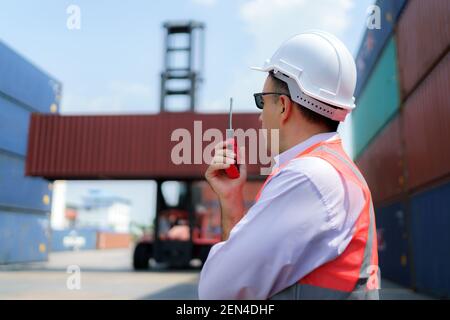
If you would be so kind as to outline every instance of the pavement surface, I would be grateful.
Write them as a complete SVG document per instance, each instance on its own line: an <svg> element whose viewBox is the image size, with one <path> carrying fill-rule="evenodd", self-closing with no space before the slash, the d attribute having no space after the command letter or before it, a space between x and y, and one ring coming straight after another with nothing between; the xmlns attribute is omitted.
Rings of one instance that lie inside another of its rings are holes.
<svg viewBox="0 0 450 320"><path fill-rule="evenodd" d="M163 270L135 272L131 266L132 251L125 249L111 249L109 250L66 252L50 253L48 262L8 265L0 266L0 299L197 299L198 270L178 271ZM79 282L76 276L80 275Z"/></svg>
<svg viewBox="0 0 450 320"><path fill-rule="evenodd" d="M106 250L50 253L48 262L6 265L0 265L0 299L158 299L183 300L193 300L198 298L197 289L199 274L199 270L166 270L159 268L155 270L137 272L132 269L131 263L132 251L128 249L111 249ZM386 300L397 299L430 299L430 297L419 294L383 279L382 283L381 298Z"/></svg>

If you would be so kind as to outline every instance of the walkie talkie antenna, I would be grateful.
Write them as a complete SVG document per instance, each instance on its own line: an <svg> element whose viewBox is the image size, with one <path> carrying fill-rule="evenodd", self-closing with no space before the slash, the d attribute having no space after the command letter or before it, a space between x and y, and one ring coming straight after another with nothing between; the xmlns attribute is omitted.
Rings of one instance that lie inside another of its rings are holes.
<svg viewBox="0 0 450 320"><path fill-rule="evenodd" d="M229 129L230 129L234 128L232 126L232 111L233 99L234 98L230 97L230 103L229 118Z"/></svg>
<svg viewBox="0 0 450 320"><path fill-rule="evenodd" d="M232 113L233 99L231 96L230 100L229 121L229 127L226 131L226 138L227 140L231 140L231 144L228 144L227 147L228 149L233 151L236 156L236 160L234 164L231 164L229 168L225 169L225 171L229 178L234 179L238 178L240 175L239 168L237 164L238 158L237 141L235 136L234 138L234 131L232 125Z"/></svg>

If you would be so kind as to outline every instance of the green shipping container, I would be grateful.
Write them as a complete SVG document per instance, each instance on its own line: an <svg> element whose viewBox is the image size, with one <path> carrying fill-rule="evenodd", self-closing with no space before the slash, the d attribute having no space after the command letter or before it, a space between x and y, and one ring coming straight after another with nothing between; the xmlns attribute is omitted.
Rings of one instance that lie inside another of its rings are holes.
<svg viewBox="0 0 450 320"><path fill-rule="evenodd" d="M360 96L356 102L356 108L352 116L353 137L355 158L358 158L361 153L370 142L372 138L376 135L398 110L400 105L397 62L397 50L395 40L392 35L378 61Z"/></svg>

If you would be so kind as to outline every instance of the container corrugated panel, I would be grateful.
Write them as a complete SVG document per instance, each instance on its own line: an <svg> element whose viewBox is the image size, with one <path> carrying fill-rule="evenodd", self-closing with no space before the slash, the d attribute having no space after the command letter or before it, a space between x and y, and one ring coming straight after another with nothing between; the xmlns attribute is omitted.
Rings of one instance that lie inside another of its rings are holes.
<svg viewBox="0 0 450 320"><path fill-rule="evenodd" d="M60 251L83 250L95 250L97 246L97 230L93 229L86 229L81 229L52 230L51 235L51 251L55 252Z"/></svg>
<svg viewBox="0 0 450 320"><path fill-rule="evenodd" d="M27 143L29 119L30 119L30 112L24 108L18 106L10 100L6 99L5 97L0 95L0 150L5 150L25 156Z"/></svg>
<svg viewBox="0 0 450 320"><path fill-rule="evenodd" d="M362 41L361 45L356 58L357 74L358 74L355 92L355 97L359 97L382 51L393 31L397 20L401 13L405 5L409 1L405 0L380 0L375 3L380 8L381 20L380 29L367 29Z"/></svg>
<svg viewBox="0 0 450 320"><path fill-rule="evenodd" d="M450 86L450 53L448 53L444 59L440 62L418 88L409 98L406 102L403 109L403 125L405 141L405 154L409 177L408 184L410 188L416 188L432 182L450 174L450 150L448 141L450 136L450 104L448 95Z"/></svg>
<svg viewBox="0 0 450 320"><path fill-rule="evenodd" d="M439 297L450 298L450 212L448 201L450 198L450 182L437 187L415 195L411 201L412 220L413 246L415 277L416 286L419 290L433 294Z"/></svg>
<svg viewBox="0 0 450 320"><path fill-rule="evenodd" d="M376 213L376 220L378 241L379 257L379 265L382 277L389 279L405 286L411 286L411 272L408 251L408 220L402 203L395 203L384 207L377 207L375 211Z"/></svg>
<svg viewBox="0 0 450 320"><path fill-rule="evenodd" d="M39 261L47 260L49 241L49 221L48 216L35 215L29 212L14 212L0 211L0 264Z"/></svg>
<svg viewBox="0 0 450 320"><path fill-rule="evenodd" d="M352 115L354 149L357 158L370 141L398 110L400 103L398 84L396 44L393 37L391 37L377 64L363 91L356 102L357 106Z"/></svg>
<svg viewBox="0 0 450 320"><path fill-rule="evenodd" d="M401 118L397 116L389 122L377 137L365 150L357 160L356 163L363 174L370 188L375 205L391 200L402 193L405 181L404 176L404 162L402 156L401 129L400 123Z"/></svg>
<svg viewBox="0 0 450 320"><path fill-rule="evenodd" d="M50 203L51 191L49 187L49 182L43 179L34 177L25 177L24 166L25 168L25 159L15 155L3 153L0 152L0 206L18 208L24 208L45 213L50 212Z"/></svg>
<svg viewBox="0 0 450 320"><path fill-rule="evenodd" d="M55 112L58 108L61 92L61 83L40 70L0 41L0 92L5 95L18 101L26 106L26 107L39 112ZM55 103L56 109L52 110L51 107Z"/></svg>
<svg viewBox="0 0 450 320"><path fill-rule="evenodd" d="M402 97L406 97L429 71L449 49L450 45L450 1L446 0L411 0L405 9L403 14L398 23L397 37L399 64L399 69Z"/></svg>
<svg viewBox="0 0 450 320"><path fill-rule="evenodd" d="M207 165L203 162L202 153L212 141L201 135L208 129L215 129L222 140L228 121L228 114L164 113L156 115L65 116L33 114L30 126L27 165L27 175L42 176L51 179L96 179L100 178L133 179L181 178L203 179ZM232 117L235 129L259 129L260 125L257 114L237 114ZM176 154L186 155L184 165L172 162L172 151ZM174 147L183 142L192 150L178 153ZM250 175L259 175L259 165L250 165L248 169ZM186 139L171 137L175 130L186 137ZM197 126L194 131L195 121L201 121ZM195 164L196 160L203 164ZM194 146L194 140L199 142Z"/></svg>

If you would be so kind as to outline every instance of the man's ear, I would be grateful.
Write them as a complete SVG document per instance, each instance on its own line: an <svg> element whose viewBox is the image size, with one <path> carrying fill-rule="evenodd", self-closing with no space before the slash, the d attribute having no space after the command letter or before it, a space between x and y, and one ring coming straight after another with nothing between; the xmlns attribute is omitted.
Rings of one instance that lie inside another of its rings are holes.
<svg viewBox="0 0 450 320"><path fill-rule="evenodd" d="M292 113L293 103L287 96L283 95L280 96L281 108L281 121L284 122L288 120Z"/></svg>

